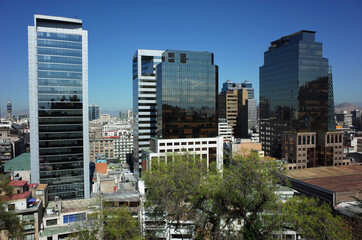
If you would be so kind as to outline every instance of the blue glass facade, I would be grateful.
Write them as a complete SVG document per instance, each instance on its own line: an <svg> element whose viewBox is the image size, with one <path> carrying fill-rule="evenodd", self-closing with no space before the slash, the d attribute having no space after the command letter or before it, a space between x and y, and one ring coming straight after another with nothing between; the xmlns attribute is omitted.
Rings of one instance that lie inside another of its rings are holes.
<svg viewBox="0 0 362 240"><path fill-rule="evenodd" d="M168 50L162 54L162 62L157 67L157 112L158 118L157 123L158 127L157 134L159 138L167 139L176 138L188 138L211 137L217 136L217 110L216 103L218 88L218 68L213 61L213 54L208 52L199 52Z"/></svg>
<svg viewBox="0 0 362 240"><path fill-rule="evenodd" d="M61 199L80 198L84 198L84 162L83 139L83 87L82 82L83 78L82 59L82 35L45 32L38 31L36 40L37 44L37 74L38 108L39 168L40 183L48 184L49 194L49 199L52 200L58 195Z"/></svg>
<svg viewBox="0 0 362 240"><path fill-rule="evenodd" d="M279 125L285 126L284 130L289 130L307 132L335 130L333 122L334 117L333 110L333 89L330 68L328 64L328 59L322 57L322 43L315 41L315 32L311 31L300 31L272 42L268 50L264 55L264 64L260 69L260 119L273 121ZM264 136L266 126L261 125L260 131L262 143L268 136ZM278 146L279 141L275 140L270 145ZM275 137L280 137L282 133L278 133Z"/></svg>

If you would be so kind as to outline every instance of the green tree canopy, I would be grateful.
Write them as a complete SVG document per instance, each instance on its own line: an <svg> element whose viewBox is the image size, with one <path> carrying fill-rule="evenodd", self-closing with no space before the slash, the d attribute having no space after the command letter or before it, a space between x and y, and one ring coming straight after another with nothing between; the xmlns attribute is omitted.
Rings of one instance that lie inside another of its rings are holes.
<svg viewBox="0 0 362 240"><path fill-rule="evenodd" d="M325 236L329 239L336 239L335 235L340 237L347 240L351 233L341 218L334 218L326 206L318 206L314 200L297 198L283 203L275 193L279 183L284 181L285 170L280 163L273 161L261 161L256 154L252 154L247 157L235 156L231 159L229 165L224 167L223 171L217 171L214 165L207 166L206 161L196 158L189 154L168 156L166 160L153 161L150 169L142 175L147 188L146 199L146 207L155 214L166 219L171 219L176 223L176 227L181 226L182 222L188 220L194 222L194 227L189 229L194 233L196 239L272 239L272 234L281 233L286 229L294 230L307 236ZM324 228L316 224L307 224L310 219L317 219L325 217ZM301 220L294 219L296 211L304 208L308 201L312 201L309 205L312 210L298 212ZM339 229L345 234L336 235ZM311 231L311 235L306 234ZM239 225L242 221L243 226Z"/></svg>
<svg viewBox="0 0 362 240"><path fill-rule="evenodd" d="M121 240L140 240L144 239L141 234L139 220L133 217L129 211L129 209L125 207L108 207L100 209L96 209L93 213L87 214L87 219L84 221L74 225L73 227L74 233L70 235L70 239L81 240L96 240L100 239L107 240L114 240L112 239Z"/></svg>

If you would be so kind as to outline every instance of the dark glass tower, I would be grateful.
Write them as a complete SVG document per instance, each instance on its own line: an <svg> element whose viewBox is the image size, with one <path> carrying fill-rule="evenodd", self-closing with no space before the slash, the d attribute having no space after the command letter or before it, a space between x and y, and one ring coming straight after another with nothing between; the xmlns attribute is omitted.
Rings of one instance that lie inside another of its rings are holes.
<svg viewBox="0 0 362 240"><path fill-rule="evenodd" d="M90 194L89 187L90 180L89 175L88 100L88 43L87 31L82 29L82 20L40 15L35 15L34 26L29 26L28 30L29 58L29 96L30 126L31 182L48 184L49 194L49 200L54 200L57 195L60 199L88 198Z"/></svg>
<svg viewBox="0 0 362 240"><path fill-rule="evenodd" d="M326 131L335 129L334 122L333 99L333 90L331 72L327 58L322 58L322 43L315 41L315 32L304 30L281 38L272 42L267 52L264 53L264 64L260 69L260 135L263 148L267 154L276 157L280 157L280 150L274 149L280 147L280 142L281 132L274 131L289 130L300 132Z"/></svg>
<svg viewBox="0 0 362 240"><path fill-rule="evenodd" d="M190 138L213 137L217 136L218 132L217 121L217 104L216 102L218 90L218 67L214 65L213 54L208 52L202 52L167 50L162 55L162 63L157 65L157 120L157 134L159 138L167 139L182 138Z"/></svg>

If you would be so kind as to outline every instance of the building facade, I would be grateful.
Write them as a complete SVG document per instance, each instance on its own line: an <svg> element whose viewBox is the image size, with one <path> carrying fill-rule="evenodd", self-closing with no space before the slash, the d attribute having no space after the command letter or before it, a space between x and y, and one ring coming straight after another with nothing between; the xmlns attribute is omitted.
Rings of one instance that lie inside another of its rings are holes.
<svg viewBox="0 0 362 240"><path fill-rule="evenodd" d="M93 104L92 103L89 107L89 121L95 120L99 118L100 116L100 109L99 105Z"/></svg>
<svg viewBox="0 0 362 240"><path fill-rule="evenodd" d="M151 169L152 164L156 161L166 161L173 158L172 154L188 154L193 155L196 159L205 160L208 168L210 164L215 164L218 169L222 169L223 164L223 137L219 136L220 137L204 138L165 139L156 139L158 138L151 139L152 145L150 149L143 152L142 159L143 166L143 170Z"/></svg>
<svg viewBox="0 0 362 240"><path fill-rule="evenodd" d="M89 145L89 149L90 159L89 157L90 162L96 162L98 155L103 155L107 158L113 158L115 157L114 153L115 149L114 144L115 139L120 138L117 136L113 137L99 138L94 139L90 139Z"/></svg>
<svg viewBox="0 0 362 240"><path fill-rule="evenodd" d="M290 130L300 132L315 132L319 131L324 132L335 129L334 118L334 109L333 90L331 69L328 63L328 59L322 57L322 43L315 41L315 32L303 30L281 38L272 42L268 50L264 54L264 64L260 69L260 140L266 155L281 158L282 132ZM277 126L278 132L274 132L270 135L270 126Z"/></svg>
<svg viewBox="0 0 362 240"><path fill-rule="evenodd" d="M40 15L34 15L34 26L28 26L29 79L29 94L30 130L31 174L32 182L48 184L50 200L54 200L57 195L60 199L88 198L90 193L89 167L88 110L88 32L82 29L82 21L78 19Z"/></svg>
<svg viewBox="0 0 362 240"><path fill-rule="evenodd" d="M150 50L138 49L133 58L133 133L134 140L133 143L133 160L134 158L133 169L134 173L138 174L141 167L141 151L150 147L150 139L156 136L156 65L161 62L163 50ZM132 111L127 111L127 119L130 119L128 114Z"/></svg>
<svg viewBox="0 0 362 240"><path fill-rule="evenodd" d="M230 126L225 118L219 118L218 129L218 136L222 136L224 138L224 142L229 142L233 140L232 129L232 127Z"/></svg>
<svg viewBox="0 0 362 240"><path fill-rule="evenodd" d="M248 91L245 89L234 89L232 90L228 90L225 92L221 92L218 96L218 101L219 117L227 120L228 125L232 127L232 131L233 137L238 138L248 138Z"/></svg>
<svg viewBox="0 0 362 240"><path fill-rule="evenodd" d="M227 80L224 84L223 82L222 92L220 93L224 93L230 90L236 90L243 89L247 90L248 95L246 99L247 103L247 114L248 130L253 130L256 128L257 122L257 103L254 95L255 91L253 87L251 82L245 80L243 83L235 83L229 80ZM219 111L223 111L221 108Z"/></svg>
<svg viewBox="0 0 362 240"><path fill-rule="evenodd" d="M12 117L12 102L11 104L10 100L8 100L7 105L7 106L8 119L11 119Z"/></svg>
<svg viewBox="0 0 362 240"><path fill-rule="evenodd" d="M218 133L217 101L218 85L218 68L214 63L214 57L212 53L174 50L166 50L162 55L162 63L157 65L157 137L164 139L215 137Z"/></svg>

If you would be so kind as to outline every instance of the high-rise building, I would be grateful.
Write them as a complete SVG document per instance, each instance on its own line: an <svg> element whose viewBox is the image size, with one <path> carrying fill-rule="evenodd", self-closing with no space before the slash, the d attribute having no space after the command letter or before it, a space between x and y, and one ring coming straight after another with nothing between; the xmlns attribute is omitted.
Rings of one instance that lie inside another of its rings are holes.
<svg viewBox="0 0 362 240"><path fill-rule="evenodd" d="M222 92L218 96L218 101L219 117L227 120L227 124L232 127L232 133L233 137L238 138L248 138L248 92L245 88L240 88L236 89L229 90Z"/></svg>
<svg viewBox="0 0 362 240"><path fill-rule="evenodd" d="M31 182L48 184L50 200L54 200L57 195L60 199L89 198L90 193L89 162L88 109L88 32L82 29L82 20L69 18L40 15L34 15L34 26L28 26L29 89L30 135L31 169Z"/></svg>
<svg viewBox="0 0 362 240"><path fill-rule="evenodd" d="M12 116L12 104L9 99L7 103L7 108L8 118L10 119Z"/></svg>
<svg viewBox="0 0 362 240"><path fill-rule="evenodd" d="M335 129L334 120L334 109L333 90L331 70L327 58L323 58L322 53L322 42L315 42L315 32L303 30L281 38L272 42L268 50L264 54L264 64L260 69L260 139L266 155L281 158L281 151L282 143L281 139L283 131L308 132L324 132Z"/></svg>
<svg viewBox="0 0 362 240"><path fill-rule="evenodd" d="M223 85L222 91L220 95L221 96L228 91L232 90L236 90L243 89L247 90L248 96L247 94L246 103L247 107L246 111L247 117L247 130L252 130L256 127L257 121L257 105L256 100L254 97L254 93L255 91L253 87L251 82L245 80L243 83L235 83L229 80L227 80ZM219 112L222 112L226 110L220 109L219 108ZM219 100L223 103L223 100L219 98ZM243 120L244 120L244 116L240 116ZM248 134L247 135L243 137L247 137Z"/></svg>
<svg viewBox="0 0 362 240"><path fill-rule="evenodd" d="M149 169L152 164L163 159L167 159L168 155L173 153L188 152L197 158L205 160L208 166L214 162L220 170L223 164L223 137L218 136L217 100L218 84L218 67L214 65L213 54L208 52L181 51L179 50L166 50L162 55L162 63L158 64L156 76L157 80L157 138L152 138L150 149L142 152L142 169Z"/></svg>
<svg viewBox="0 0 362 240"><path fill-rule="evenodd" d="M178 50L166 50L162 55L162 63L157 65L157 136L162 139L216 137L218 133L217 101L218 85L218 68L214 63L214 58L212 53L206 52L182 51Z"/></svg>
<svg viewBox="0 0 362 240"><path fill-rule="evenodd" d="M161 62L163 50L148 50L138 49L133 58L133 134L134 138L133 142L134 150L133 155L134 163L133 169L136 174L138 173L141 167L141 151L150 148L150 139L156 136L156 66ZM128 112L127 113L127 119L129 119Z"/></svg>
<svg viewBox="0 0 362 240"><path fill-rule="evenodd" d="M93 104L92 103L89 107L89 121L95 120L99 118L100 116L100 109L99 105Z"/></svg>

